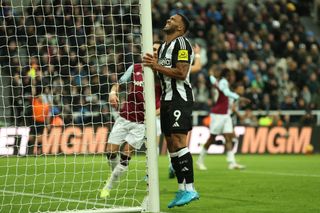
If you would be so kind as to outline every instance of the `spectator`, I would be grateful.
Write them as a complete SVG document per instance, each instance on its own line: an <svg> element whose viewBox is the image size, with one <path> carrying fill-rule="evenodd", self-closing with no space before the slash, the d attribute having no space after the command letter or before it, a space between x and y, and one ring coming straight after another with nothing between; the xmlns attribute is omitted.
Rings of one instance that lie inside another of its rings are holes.
<svg viewBox="0 0 320 213"><path fill-rule="evenodd" d="M318 91L316 93L312 94L312 100L311 98L310 108L314 110L319 110L320 108L320 88L318 88Z"/></svg>
<svg viewBox="0 0 320 213"><path fill-rule="evenodd" d="M304 98L303 97L299 97L297 103L296 109L301 110L303 110L307 108L307 105Z"/></svg>
<svg viewBox="0 0 320 213"><path fill-rule="evenodd" d="M39 91L35 91L35 94L33 98L32 97L33 122L31 126L31 131L30 135L32 139L31 140L33 144L34 150L33 148L33 153L37 155L42 153L42 135L45 128L49 123L50 119L50 103L46 102L48 100L45 100Z"/></svg>
<svg viewBox="0 0 320 213"><path fill-rule="evenodd" d="M313 115L311 110L310 109L306 109L306 111L305 115L302 116L299 123L302 126L311 126L316 124L316 117Z"/></svg>
<svg viewBox="0 0 320 213"><path fill-rule="evenodd" d="M199 73L197 77L197 81L193 90L195 98L195 102L194 109L197 110L202 110L209 111L209 107L212 103L211 102L211 93L210 95L211 90L207 88L211 88L211 87L208 82L206 77L203 73Z"/></svg>
<svg viewBox="0 0 320 213"><path fill-rule="evenodd" d="M67 1L40 1L25 8L21 11L16 10L4 0L0 18L0 59L2 67L12 78L16 89L21 90L13 93L14 105L24 102L26 116L31 106L29 97L31 93L30 87L39 72L38 85L40 80L52 86L54 105L59 107L66 123L71 121L72 105L80 102L79 96L84 95L85 87L90 86L92 96L97 94L97 102L106 102L110 83L114 82L123 72L128 63L139 61L141 53L140 36L141 32L138 6L137 1L132 1L131 5L122 4L111 9L110 3L104 1L102 6L95 1L88 5L85 1ZM313 109L319 109L320 105L318 94L319 89L318 68L320 64L319 53L319 44L315 33L311 31L306 31L300 20L300 15L305 13L301 1L257 1L253 4L246 1L237 1L234 11L228 11L223 1L219 0L203 5L196 1L172 3L175 1L164 4L160 1L153 1L152 9L154 32L158 40L163 40L163 34L160 29L172 12L179 11L183 14L194 17L193 24L193 29L188 36L195 41L201 39L206 45L202 45L202 49L207 51L208 63L201 71L204 76L208 75L209 68L212 64L226 66L235 70L237 80L245 83L246 94L252 101L252 110L261 108L263 97L269 96L270 104L267 108L272 110L283 109L290 110L309 106ZM20 53L25 53L31 57L30 64ZM90 64L98 64L95 71L91 72ZM195 85L195 91L203 90L203 85L199 83L199 88ZM204 108L211 104L202 102ZM68 89L70 85L77 88ZM303 97L303 102L299 96Z"/></svg>
<svg viewBox="0 0 320 213"><path fill-rule="evenodd" d="M309 106L309 105L311 102L312 94L309 89L308 86L304 85L302 90L301 93L301 97L303 97L303 99L307 106Z"/></svg>
<svg viewBox="0 0 320 213"><path fill-rule="evenodd" d="M272 121L272 125L275 126L283 126L284 124L283 119L282 121L282 117L280 113L280 112L278 113L273 115Z"/></svg>
<svg viewBox="0 0 320 213"><path fill-rule="evenodd" d="M284 99L284 100L281 104L281 109L284 110L295 110L297 107L297 105L294 99L289 95L287 95Z"/></svg>
<svg viewBox="0 0 320 213"><path fill-rule="evenodd" d="M316 93L318 90L320 86L320 84L318 80L317 74L314 72L312 72L309 78L309 81L306 83L311 93Z"/></svg>

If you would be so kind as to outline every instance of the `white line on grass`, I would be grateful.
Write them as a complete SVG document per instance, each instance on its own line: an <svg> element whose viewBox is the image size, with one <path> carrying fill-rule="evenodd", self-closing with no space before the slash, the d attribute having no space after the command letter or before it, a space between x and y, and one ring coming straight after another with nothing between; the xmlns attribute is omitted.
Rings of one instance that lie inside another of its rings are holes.
<svg viewBox="0 0 320 213"><path fill-rule="evenodd" d="M257 171L252 171L244 170L246 171L242 171L240 172L247 173L257 174L268 175L285 176L303 177L314 177L319 178L320 176L320 175L314 174L305 174L289 173L277 172L273 172Z"/></svg>
<svg viewBox="0 0 320 213"><path fill-rule="evenodd" d="M50 199L55 200L71 202L78 203L90 204L95 206L110 207L113 205L107 204L97 203L88 201L72 199L55 197L51 196L44 195L40 194L36 194L21 192L8 191L4 190L0 190L0 192L6 193L9 194L17 195L28 196L42 198Z"/></svg>

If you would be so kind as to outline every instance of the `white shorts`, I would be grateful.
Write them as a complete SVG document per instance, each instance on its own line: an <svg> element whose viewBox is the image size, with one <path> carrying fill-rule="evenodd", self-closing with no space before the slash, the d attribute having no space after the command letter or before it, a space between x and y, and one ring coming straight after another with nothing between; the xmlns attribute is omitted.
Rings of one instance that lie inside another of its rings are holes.
<svg viewBox="0 0 320 213"><path fill-rule="evenodd" d="M233 133L233 128L232 119L230 115L228 114L218 114L210 113L211 122L210 123L210 133L214 135L217 135L227 133Z"/></svg>
<svg viewBox="0 0 320 213"><path fill-rule="evenodd" d="M116 120L109 136L108 143L112 144L119 145L119 146L125 142L126 142L136 149L140 149L144 142L145 136L145 124L143 124L132 122L123 118L119 116Z"/></svg>
<svg viewBox="0 0 320 213"><path fill-rule="evenodd" d="M157 130L156 135L159 136L160 136L162 132L161 131L161 125L160 118L158 115L156 118L156 132Z"/></svg>

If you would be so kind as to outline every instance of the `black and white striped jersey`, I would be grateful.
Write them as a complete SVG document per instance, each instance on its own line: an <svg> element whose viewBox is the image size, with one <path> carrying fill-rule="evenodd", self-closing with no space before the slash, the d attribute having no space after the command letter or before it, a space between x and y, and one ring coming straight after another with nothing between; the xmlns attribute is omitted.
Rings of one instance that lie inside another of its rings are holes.
<svg viewBox="0 0 320 213"><path fill-rule="evenodd" d="M192 88L190 82L190 76L189 78L192 62L193 64L194 56L193 49L190 43L186 38L181 36L177 38L169 43L164 43L160 46L158 54L158 63L165 67L171 68L175 68L178 62L184 62L189 64L189 70L186 79L184 80L175 79L167 76L159 72L160 82L161 80L162 93L161 100L169 101L173 100L178 97L180 97L186 101L193 101L194 99Z"/></svg>

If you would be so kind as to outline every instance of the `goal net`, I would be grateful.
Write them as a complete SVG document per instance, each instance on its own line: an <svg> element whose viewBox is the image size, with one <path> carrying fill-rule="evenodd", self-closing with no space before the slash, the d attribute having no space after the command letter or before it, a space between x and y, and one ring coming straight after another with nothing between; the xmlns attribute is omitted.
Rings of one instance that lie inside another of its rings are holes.
<svg viewBox="0 0 320 213"><path fill-rule="evenodd" d="M132 63L141 61L142 50L140 6L139 0L2 0L0 14L0 94L0 212L61 212L66 211L89 212L106 212L111 211L128 212L145 210L144 201L148 194L147 179L146 146L136 151L130 162L128 172L124 174L114 186L109 198L100 199L100 191L111 172L105 154L109 134L112 129L117 113L108 102L108 95L112 86ZM126 100L126 90L120 94L121 104ZM126 85L129 89L130 82Z"/></svg>

